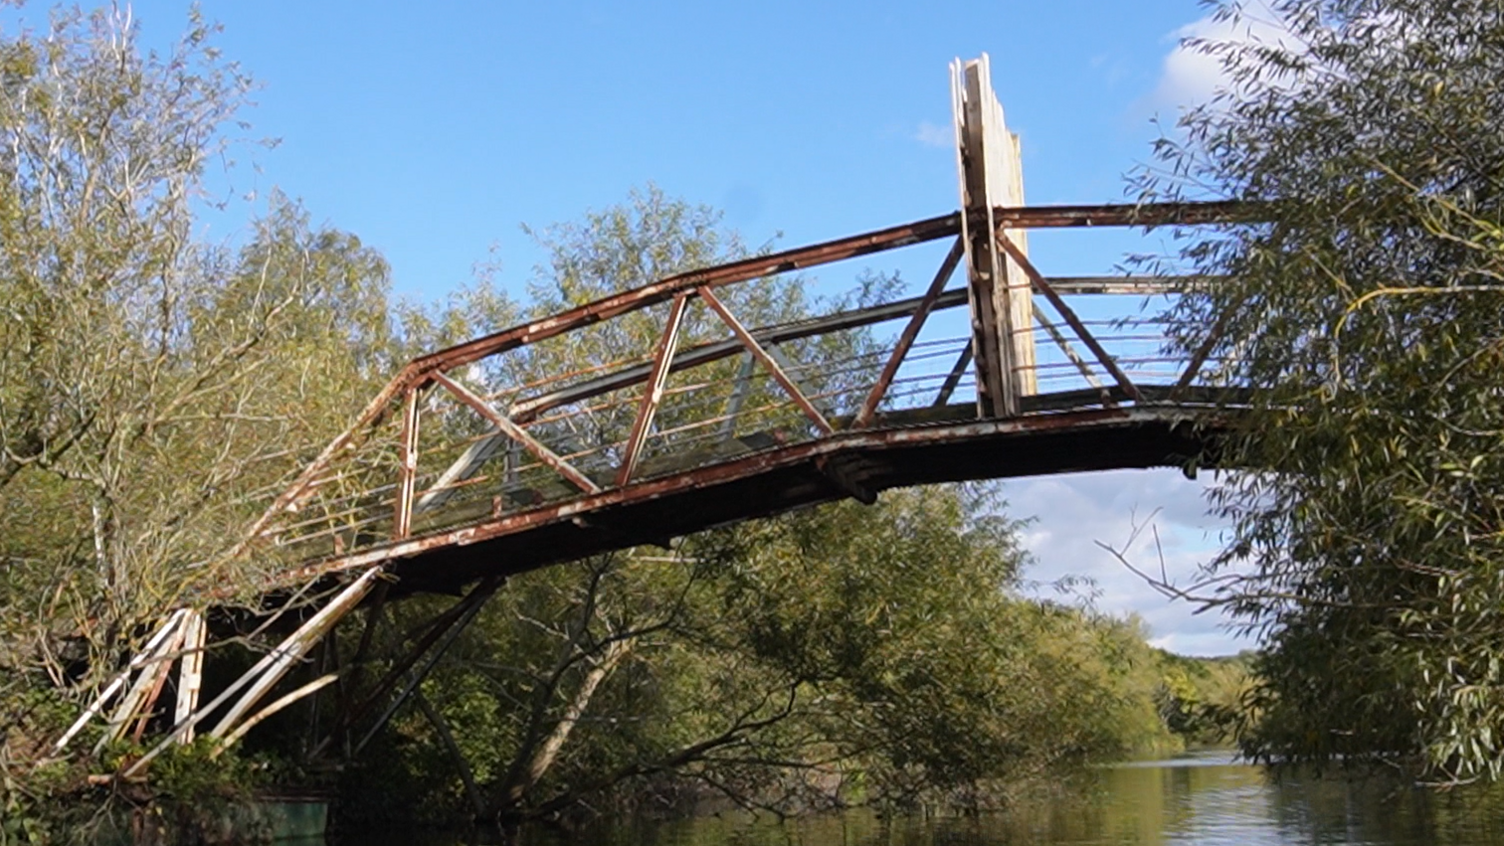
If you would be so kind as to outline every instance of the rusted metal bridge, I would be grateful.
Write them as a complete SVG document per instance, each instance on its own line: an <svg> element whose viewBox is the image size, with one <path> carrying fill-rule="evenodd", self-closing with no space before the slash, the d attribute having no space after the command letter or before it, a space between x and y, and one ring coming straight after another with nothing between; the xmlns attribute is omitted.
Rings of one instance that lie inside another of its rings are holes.
<svg viewBox="0 0 1504 846"><path fill-rule="evenodd" d="M251 713L345 613L410 592L469 593L418 636L412 650L354 711L389 714L505 577L556 562L669 539L708 528L842 498L872 502L884 488L1087 470L1184 465L1203 453L1224 425L1228 387L1208 349L1183 358L1169 354L1152 294L1173 294L1200 280L1169 277L1050 277L1028 258L1027 232L1040 228L1196 225L1228 220L1236 210L1220 204L1031 207L1024 204L1017 137L1006 130L984 58L951 68L962 210L947 215L679 274L416 359L408 364L287 489L272 491L227 561L255 571L269 595L322 584L327 600L305 611L295 632L213 701L199 703L199 672L205 627L198 613L177 611L86 719L118 696L109 721L115 735L152 706L175 655L184 655L168 743L187 739L211 716L209 733L229 743L272 712L334 680L330 673ZM926 289L918 296L749 325L747 315L776 313L781 281L798 271L931 243L950 245ZM1079 308L1087 295L1113 298L1116 306Z"/></svg>

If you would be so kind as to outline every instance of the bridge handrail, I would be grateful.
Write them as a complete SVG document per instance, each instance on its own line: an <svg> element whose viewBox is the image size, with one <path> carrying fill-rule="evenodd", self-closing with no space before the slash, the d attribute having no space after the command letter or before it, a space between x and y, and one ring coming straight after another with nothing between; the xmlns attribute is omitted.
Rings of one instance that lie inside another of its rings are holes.
<svg viewBox="0 0 1504 846"><path fill-rule="evenodd" d="M678 274L411 360L343 431L260 514L220 562L237 559L272 536L274 549L287 547L286 537L330 539L324 555L347 555L355 546L404 538L414 531L413 521L462 491L481 486L473 478L478 468L509 448L505 471L513 480L546 467L578 494L634 483L649 440L652 420L667 398L682 405L675 413L695 410L677 398L710 389L734 392L728 399L712 392L700 405L735 405L737 414L779 423L765 437L822 437L835 429L871 426L879 406L938 390L936 406L946 405L967 385L968 338L915 341L926 316L967 303L966 287L945 289L945 267L927 295L747 330L711 290L960 234L960 212ZM1072 396L1086 406L1143 401L1136 388L1147 377L1172 375L1170 398L1190 387L1209 363L1210 349L1196 352L1179 372L1155 370L1179 359L1147 351L1109 353L1103 343L1144 344L1164 335L1142 331L1152 320L1113 322L1079 319L1060 298L1089 293L1157 294L1209 282L1205 277L1043 277L1026 263L1036 290L1061 308L1067 326L1056 326L1043 316L1027 330L1051 337L1066 358L1032 365L1041 380L1090 383ZM558 376L541 376L494 391L471 388L457 372L478 362L586 329L666 302L672 316L654 354L634 354L616 362ZM1231 202L1128 205L1006 207L993 210L1000 230L1064 227L1195 225L1256 220L1258 211ZM779 345L813 342L903 318L910 320L895 347L853 346L854 357L799 363L785 359ZM422 394L437 385L452 408L467 406L490 426L420 450L418 420L425 413ZM676 348L678 324L692 298L717 313L732 335ZM571 448L552 427L575 425L571 415L600 427L630 415L636 419L626 440L604 439L589 449ZM733 433L737 422L724 414L688 418L670 429L679 448L711 442L716 432ZM746 357L736 381L712 380L670 388L671 376L741 355ZM384 426L399 429L347 473L330 474L331 467L360 453L372 433ZM780 386L792 403L744 407L757 379ZM956 360L948 372L899 372L946 356ZM420 461L444 457L446 471L419 470ZM321 495L325 506L306 516L298 513ZM1091 357L1074 350L1067 332L1089 349ZM1102 326L1140 330L1108 336ZM386 536L374 528L385 519L393 524ZM328 527L316 536L301 531L322 524ZM362 482L373 471L386 479ZM590 399L600 402L563 412ZM492 517L508 506L494 503ZM946 260L954 267L958 246Z"/></svg>

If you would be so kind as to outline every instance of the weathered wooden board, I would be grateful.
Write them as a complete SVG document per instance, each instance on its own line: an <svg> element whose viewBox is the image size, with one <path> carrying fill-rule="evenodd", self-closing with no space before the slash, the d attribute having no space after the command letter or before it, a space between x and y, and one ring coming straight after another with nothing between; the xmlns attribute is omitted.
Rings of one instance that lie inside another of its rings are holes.
<svg viewBox="0 0 1504 846"><path fill-rule="evenodd" d="M1007 129L1002 108L991 86L989 57L984 53L979 59L952 62L952 101L962 208L967 212L962 223L972 314L974 360L977 376L979 413L985 418L1018 414L1020 397L1036 393L1032 298L1029 279L1017 264L996 248L997 209L1024 205L1019 138ZM1028 249L1024 231L1010 229L1005 232L1016 244Z"/></svg>

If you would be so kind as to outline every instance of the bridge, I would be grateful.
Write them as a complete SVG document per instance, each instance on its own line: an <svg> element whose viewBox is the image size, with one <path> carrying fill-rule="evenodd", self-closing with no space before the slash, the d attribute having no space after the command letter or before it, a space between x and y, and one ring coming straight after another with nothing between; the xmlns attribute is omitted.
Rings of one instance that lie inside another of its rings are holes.
<svg viewBox="0 0 1504 846"><path fill-rule="evenodd" d="M645 544L668 545L673 537L838 499L873 500L893 487L1089 470L1189 465L1215 447L1233 392L1209 346L1183 358L1167 352L1165 328L1149 297L1215 281L1188 277L1047 277L1029 259L1028 232L1044 228L1196 225L1235 220L1239 210L1224 204L1029 206L1024 203L1018 140L1006 127L983 58L951 66L961 199L959 212L678 274L412 360L285 489L266 491L245 505L248 530L221 559L201 564L209 574L232 571L281 606L291 633L240 678L210 699L200 694L207 625L201 611L177 609L57 745L60 752L91 718L106 719L105 742L155 718L165 731L159 745L125 772L136 775L161 749L204 732L229 744L274 712L358 669L372 638L368 621L350 669L334 669L266 704L266 699L348 613L420 591L463 596L415 635L409 653L340 717L346 730L359 724L367 740L406 699L443 650L507 577L551 564ZM925 290L917 296L811 312L779 311L778 299L792 273L925 246L941 259ZM155 705L169 688L178 699L169 719Z"/></svg>

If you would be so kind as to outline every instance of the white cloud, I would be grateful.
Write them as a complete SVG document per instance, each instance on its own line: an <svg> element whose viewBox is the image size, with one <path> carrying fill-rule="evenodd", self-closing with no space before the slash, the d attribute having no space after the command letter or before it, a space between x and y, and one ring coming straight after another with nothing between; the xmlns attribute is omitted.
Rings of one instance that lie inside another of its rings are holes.
<svg viewBox="0 0 1504 846"><path fill-rule="evenodd" d="M1194 580L1199 566L1216 553L1222 524L1207 515L1204 493L1211 480L1188 481L1177 470L1128 470L1034 478L1007 482L1003 488L1012 517L1035 519L1022 533L1022 541L1036 561L1025 576L1038 584L1032 592L1039 596L1059 599L1049 583L1068 576L1085 577L1096 583L1093 603L1098 610L1116 615L1138 613L1148 625L1154 643L1180 653L1203 655L1231 654L1254 645L1250 640L1236 637L1226 629L1226 620L1215 612L1197 614L1195 607L1182 601L1171 601L1121 564L1095 542L1121 547L1138 526L1152 518L1160 539L1157 549L1152 531L1141 532L1127 555L1134 565L1158 571L1161 549L1167 577L1183 587Z"/></svg>
<svg viewBox="0 0 1504 846"><path fill-rule="evenodd" d="M1148 98L1150 106L1155 108L1186 109L1209 101L1216 92L1229 86L1231 81L1217 57L1205 53L1187 44L1187 40L1204 39L1209 41L1291 45L1293 37L1275 14L1260 3L1249 3L1248 14L1237 18L1219 21L1209 15L1176 30L1167 37L1176 43L1164 60L1160 78L1154 91Z"/></svg>
<svg viewBox="0 0 1504 846"><path fill-rule="evenodd" d="M923 145L940 148L952 146L955 140L954 129L949 126L942 126L921 120L913 137Z"/></svg>

